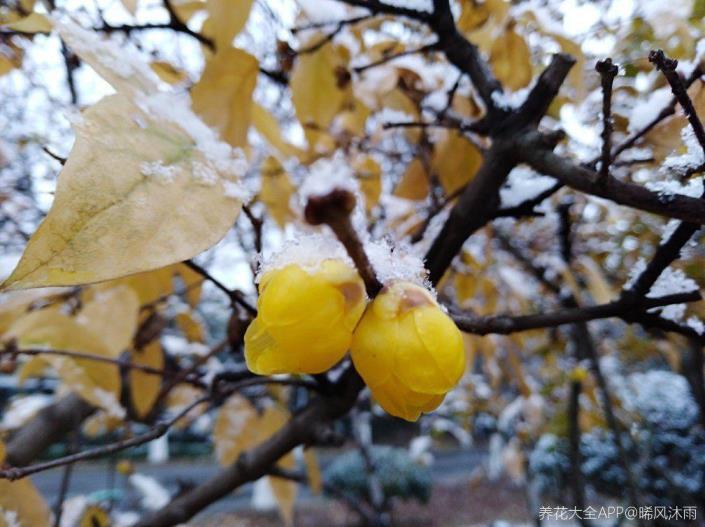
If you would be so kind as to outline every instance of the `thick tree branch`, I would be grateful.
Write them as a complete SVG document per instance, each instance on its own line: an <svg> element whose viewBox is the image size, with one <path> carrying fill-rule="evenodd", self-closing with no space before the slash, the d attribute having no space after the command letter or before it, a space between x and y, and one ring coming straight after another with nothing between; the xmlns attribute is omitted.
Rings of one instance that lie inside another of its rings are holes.
<svg viewBox="0 0 705 527"><path fill-rule="evenodd" d="M76 394L69 394L58 401L40 410L33 418L12 434L6 445L6 462L12 466L19 467L29 464L51 445L62 438L70 431L78 428L85 419L95 412L96 408Z"/></svg>
<svg viewBox="0 0 705 527"><path fill-rule="evenodd" d="M242 484L255 480L269 473L278 460L298 445L314 442L318 436L322 426L343 416L353 407L363 386L362 380L353 368L348 368L336 385L335 391L328 396L318 396L303 411L296 415L274 435L253 449L242 454L237 461L191 491L177 498L158 511L148 514L139 521L135 527L167 527L182 523L213 502L223 497Z"/></svg>
<svg viewBox="0 0 705 527"><path fill-rule="evenodd" d="M705 201L684 195L655 192L638 185L620 181L609 175L603 183L600 182L599 174L593 170L579 165L554 153L551 148L547 148L541 134L537 132L531 132L519 138L518 157L538 172L555 178L565 185L582 192L607 199L620 204L666 217L679 219L698 224L705 224Z"/></svg>
<svg viewBox="0 0 705 527"><path fill-rule="evenodd" d="M512 143L497 139L487 153L482 165L473 179L467 186L452 209L448 219L426 255L426 265L431 283L437 284L455 256L457 255L466 239L493 218L500 204L499 191L516 162Z"/></svg>
<svg viewBox="0 0 705 527"><path fill-rule="evenodd" d="M560 326L561 325L615 317L632 318L634 309L643 312L649 309L675 304L698 301L702 299L698 290L686 293L680 293L654 298L646 298L636 303L631 297L624 297L609 303L593 306L567 308L547 313L516 316L507 315L481 316L470 313L462 313L453 314L453 319L461 330L470 333L479 335L494 334L508 334L523 331Z"/></svg>

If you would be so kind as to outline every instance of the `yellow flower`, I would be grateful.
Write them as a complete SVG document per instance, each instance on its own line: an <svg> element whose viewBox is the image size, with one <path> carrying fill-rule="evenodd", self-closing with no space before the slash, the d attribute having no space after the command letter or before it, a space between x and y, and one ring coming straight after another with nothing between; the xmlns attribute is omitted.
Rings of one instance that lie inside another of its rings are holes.
<svg viewBox="0 0 705 527"><path fill-rule="evenodd" d="M405 282L397 282L384 288L367 309L355 332L351 348L351 355L355 366L379 404L390 414L411 421L417 420L421 413L432 411L440 405L448 391L456 385L464 371L466 361L462 336L452 320L444 313L430 293L420 286Z"/></svg>
<svg viewBox="0 0 705 527"><path fill-rule="evenodd" d="M245 356L248 368L256 374L297 373L319 374L329 369L343 358L349 348L353 331L364 310L367 301L364 284L355 269L339 260L328 259L322 262L316 270L308 271L294 264L265 273L260 282L260 295L258 301L258 314L245 333Z"/></svg>

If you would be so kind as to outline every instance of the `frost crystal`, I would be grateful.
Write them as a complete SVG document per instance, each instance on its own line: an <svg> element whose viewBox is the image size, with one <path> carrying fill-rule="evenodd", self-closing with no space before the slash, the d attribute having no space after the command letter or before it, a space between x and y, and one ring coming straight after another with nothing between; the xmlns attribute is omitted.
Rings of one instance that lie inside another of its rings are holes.
<svg viewBox="0 0 705 527"><path fill-rule="evenodd" d="M652 425L667 427L687 427L696 419L697 407L694 403L686 379L680 375L665 371L653 370L645 373L635 373L628 376L620 394L626 408L633 411L637 411Z"/></svg>
<svg viewBox="0 0 705 527"><path fill-rule="evenodd" d="M681 176L687 174L689 170L699 167L705 163L705 157L703 150L696 137L693 130L690 126L686 126L681 131L681 136L687 150L685 154L669 156L664 162L660 170L663 173L675 172L675 174Z"/></svg>
<svg viewBox="0 0 705 527"><path fill-rule="evenodd" d="M506 109L515 109L521 106L525 101L530 91L530 85L524 88L514 92L501 92L497 90L493 91L491 95L493 101L498 107Z"/></svg>
<svg viewBox="0 0 705 527"><path fill-rule="evenodd" d="M304 205L310 196L324 195L337 188L347 190L355 194L359 202L359 188L352 169L346 159L339 151L331 158L325 158L318 160L312 164L309 170L309 174L303 182L299 190L299 195Z"/></svg>
<svg viewBox="0 0 705 527"><path fill-rule="evenodd" d="M691 197L700 197L703 193L703 177L699 176L691 179L685 185L675 180L657 181L647 182L645 186L650 190L658 193L660 198L667 202L673 195L683 195Z"/></svg>
<svg viewBox="0 0 705 527"><path fill-rule="evenodd" d="M364 244L366 253L380 281L384 284L395 281L408 281L430 289L430 285L427 281L427 272L421 259L411 252L410 247L400 244L393 244L388 238L374 241L369 240Z"/></svg>
<svg viewBox="0 0 705 527"><path fill-rule="evenodd" d="M140 169L141 173L145 176L154 178L163 183L168 183L173 182L178 175L178 167L171 165L164 165L160 160L155 162L145 162L141 164Z"/></svg>
<svg viewBox="0 0 705 527"><path fill-rule="evenodd" d="M698 290L697 283L686 275L682 270L667 267L661 274L648 292L647 297L654 298L672 294L683 293L691 291ZM649 311L659 311L662 317L675 321L680 321L683 317L686 309L684 304L676 304L663 307L655 308ZM639 259L630 272L629 279L625 285L625 289L630 288L646 267L646 263L644 259Z"/></svg>
<svg viewBox="0 0 705 527"><path fill-rule="evenodd" d="M247 161L241 149L235 149L220 140L217 133L203 122L192 110L190 96L187 92L159 91L164 85L135 47L129 44L118 44L80 26L73 22L54 19L55 26L66 43L77 55L90 65L121 94L126 96L145 114L136 116L139 126L146 127L150 120L175 126L189 138L203 158L191 160L191 173L198 182L207 185L215 185L218 181L231 183L226 191L226 196L235 197L233 186L247 168ZM165 182L173 180L177 171L158 161L143 164L141 170L147 176L154 176ZM245 200L247 194L244 189L237 198Z"/></svg>
<svg viewBox="0 0 705 527"><path fill-rule="evenodd" d="M323 260L330 259L339 259L353 265L343 246L333 235L326 232L314 233L300 231L295 233L292 239L286 241L280 250L265 257L261 258L257 277L257 281L268 272L285 267L291 264L295 264L310 272L316 271Z"/></svg>
<svg viewBox="0 0 705 527"><path fill-rule="evenodd" d="M0 427L5 430L13 429L21 427L25 422L33 416L40 410L51 403L51 397L41 394L35 394L13 400L5 410Z"/></svg>
<svg viewBox="0 0 705 527"><path fill-rule="evenodd" d="M533 198L554 185L555 181L553 178L536 174L535 172L525 167L518 167L510 172L507 182L500 190L501 201L503 207L513 207Z"/></svg>
<svg viewBox="0 0 705 527"><path fill-rule="evenodd" d="M3 521L6 527L22 527L20 522L16 511L6 510L0 507L0 517Z"/></svg>
<svg viewBox="0 0 705 527"><path fill-rule="evenodd" d="M125 410L119 403L113 393L107 391L100 388L96 388L93 393L101 403L101 407L110 415L119 419L123 419L125 416Z"/></svg>
<svg viewBox="0 0 705 527"><path fill-rule="evenodd" d="M672 97L670 88L662 88L651 92L646 99L639 101L632 109L629 118L629 127L630 131L637 131L642 129L657 117L662 110L669 104Z"/></svg>

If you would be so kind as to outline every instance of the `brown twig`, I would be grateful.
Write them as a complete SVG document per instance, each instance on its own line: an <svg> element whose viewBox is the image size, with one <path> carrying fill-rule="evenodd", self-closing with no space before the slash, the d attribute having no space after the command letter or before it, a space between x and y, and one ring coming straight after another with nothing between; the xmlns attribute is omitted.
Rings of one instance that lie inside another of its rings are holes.
<svg viewBox="0 0 705 527"><path fill-rule="evenodd" d="M352 259L365 284L369 296L373 299L382 288L382 284L377 278L375 271L351 222L350 216L355 206L355 197L351 192L341 189L336 189L324 195L309 197L304 213L306 221L312 225L328 225L343 245Z"/></svg>
<svg viewBox="0 0 705 527"><path fill-rule="evenodd" d="M602 112L603 128L601 136L602 138L602 157L600 169L600 177L602 182L606 181L609 171L611 160L612 141L613 123L611 110L612 100L612 91L614 79L618 72L618 67L614 64L610 58L596 62L596 71L600 74L602 91Z"/></svg>

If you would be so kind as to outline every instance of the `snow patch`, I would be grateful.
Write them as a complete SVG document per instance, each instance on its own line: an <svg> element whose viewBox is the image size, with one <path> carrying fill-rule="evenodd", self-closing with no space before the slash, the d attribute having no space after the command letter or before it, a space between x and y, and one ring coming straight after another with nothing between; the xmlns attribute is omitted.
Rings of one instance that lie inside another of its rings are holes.
<svg viewBox="0 0 705 527"><path fill-rule="evenodd" d="M506 208L518 206L524 202L537 196L554 185L556 181L552 178L547 176L543 176L526 167L518 167L511 171L505 185L500 189L500 193L502 206Z"/></svg>

